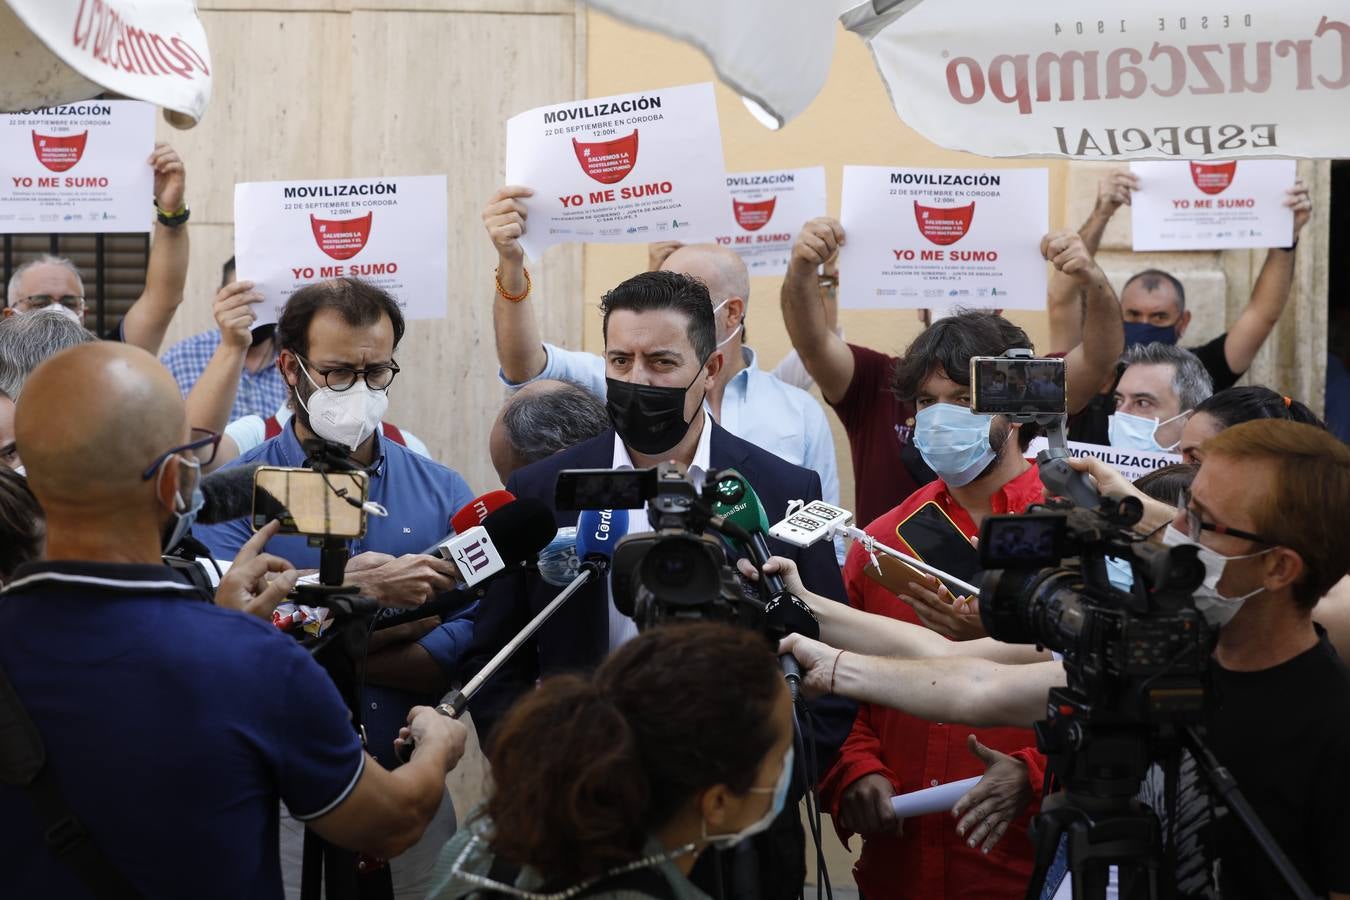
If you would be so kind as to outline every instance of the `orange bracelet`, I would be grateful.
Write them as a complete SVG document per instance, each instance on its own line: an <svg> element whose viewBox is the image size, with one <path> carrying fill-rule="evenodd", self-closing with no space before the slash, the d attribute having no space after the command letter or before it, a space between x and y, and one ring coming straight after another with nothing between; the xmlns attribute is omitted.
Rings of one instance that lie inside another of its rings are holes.
<svg viewBox="0 0 1350 900"><path fill-rule="evenodd" d="M499 273L495 271L494 278L497 293L504 299L510 302L520 302L529 296L532 286L530 275L527 268L523 268L526 284L524 291L517 295L509 294L503 287L501 283Z"/></svg>

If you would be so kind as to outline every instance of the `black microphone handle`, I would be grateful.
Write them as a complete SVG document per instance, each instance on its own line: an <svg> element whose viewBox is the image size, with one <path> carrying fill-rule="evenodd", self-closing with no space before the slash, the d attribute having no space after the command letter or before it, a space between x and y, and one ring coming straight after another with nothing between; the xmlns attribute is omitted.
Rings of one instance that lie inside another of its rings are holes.
<svg viewBox="0 0 1350 900"><path fill-rule="evenodd" d="M799 691L801 680L801 672L799 663L793 655L789 653L780 655L779 659L790 693L792 703L795 707L799 700Z"/></svg>
<svg viewBox="0 0 1350 900"><path fill-rule="evenodd" d="M785 584L780 574L763 572L763 566L772 555L768 547L764 534L757 530L750 533L751 539L750 547L756 567L760 569L762 580L770 596L775 596L786 591Z"/></svg>
<svg viewBox="0 0 1350 900"><path fill-rule="evenodd" d="M482 597L485 592L483 589L461 587L452 591L442 592L420 606L377 618L372 627L372 631L378 631L438 615L457 614Z"/></svg>

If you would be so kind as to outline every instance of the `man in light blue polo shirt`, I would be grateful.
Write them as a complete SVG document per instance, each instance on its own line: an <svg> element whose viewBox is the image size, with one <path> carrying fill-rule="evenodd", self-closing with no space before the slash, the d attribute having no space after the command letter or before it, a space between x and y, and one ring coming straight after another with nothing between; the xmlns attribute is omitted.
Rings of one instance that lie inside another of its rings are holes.
<svg viewBox="0 0 1350 900"><path fill-rule="evenodd" d="M237 458L231 465L304 466L308 455L301 443L318 437L349 449L351 459L370 474L369 497L388 511L388 517L368 516L366 536L352 542L347 580L385 606L411 606L455 586L454 564L419 552L448 534L450 517L475 497L462 477L454 471L381 436L379 425L388 403L387 392L399 370L393 356L405 327L398 305L386 292L357 279L340 278L304 287L290 297L276 327L280 367L293 393L293 416L281 434ZM434 704L445 692L472 636L476 605L440 624L433 619L376 633L370 642L361 710L372 753L388 768L398 765L392 742L410 706ZM423 842L391 863L397 897L420 896L439 847L453 828L453 812L448 797ZM193 533L219 558L233 558L251 533L247 519L196 528ZM276 536L265 549L304 570L318 568L320 553L299 536Z"/></svg>
<svg viewBox="0 0 1350 900"><path fill-rule="evenodd" d="M659 268L699 278L706 285L713 303L718 332L718 345L725 362L706 400L714 418L727 431L792 463L817 472L824 501L838 504L838 474L832 433L822 407L809 393L785 383L758 366L756 353L743 343L750 282L745 265L733 251L716 245L699 244L679 247L666 258ZM520 199L533 193L527 188L507 185L493 196L483 213L484 224L499 256L494 312L494 325L502 382L512 389L541 378L578 382L603 398L605 394L605 360L597 355L562 348L543 342L528 292L523 253L518 240L526 226L524 206ZM768 510L772 519L783 511Z"/></svg>

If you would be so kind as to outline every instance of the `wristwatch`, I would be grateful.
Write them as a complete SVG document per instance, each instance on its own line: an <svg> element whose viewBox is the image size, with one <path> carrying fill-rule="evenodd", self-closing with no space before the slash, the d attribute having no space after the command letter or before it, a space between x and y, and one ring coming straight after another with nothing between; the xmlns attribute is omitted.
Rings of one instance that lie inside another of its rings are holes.
<svg viewBox="0 0 1350 900"><path fill-rule="evenodd" d="M190 215L190 210L185 204L178 210L174 212L169 212L159 207L156 200L155 205L158 222L167 227L178 227L188 222Z"/></svg>

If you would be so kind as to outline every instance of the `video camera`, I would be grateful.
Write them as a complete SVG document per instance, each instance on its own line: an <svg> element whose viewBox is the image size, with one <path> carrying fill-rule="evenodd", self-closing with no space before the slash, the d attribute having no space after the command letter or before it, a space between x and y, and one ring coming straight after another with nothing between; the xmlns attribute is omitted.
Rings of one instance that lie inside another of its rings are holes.
<svg viewBox="0 0 1350 900"><path fill-rule="evenodd" d="M729 622L763 631L765 600L744 589L728 557L725 539L749 546L751 538L747 531L726 518L729 512L748 498L749 487L734 470L709 473L700 490L679 463L663 463L653 469L567 470L560 473L554 498L559 509L628 510L633 514L646 504L652 531L624 536L615 547L611 576L611 587L616 608L644 630L662 622L701 619Z"/></svg>

